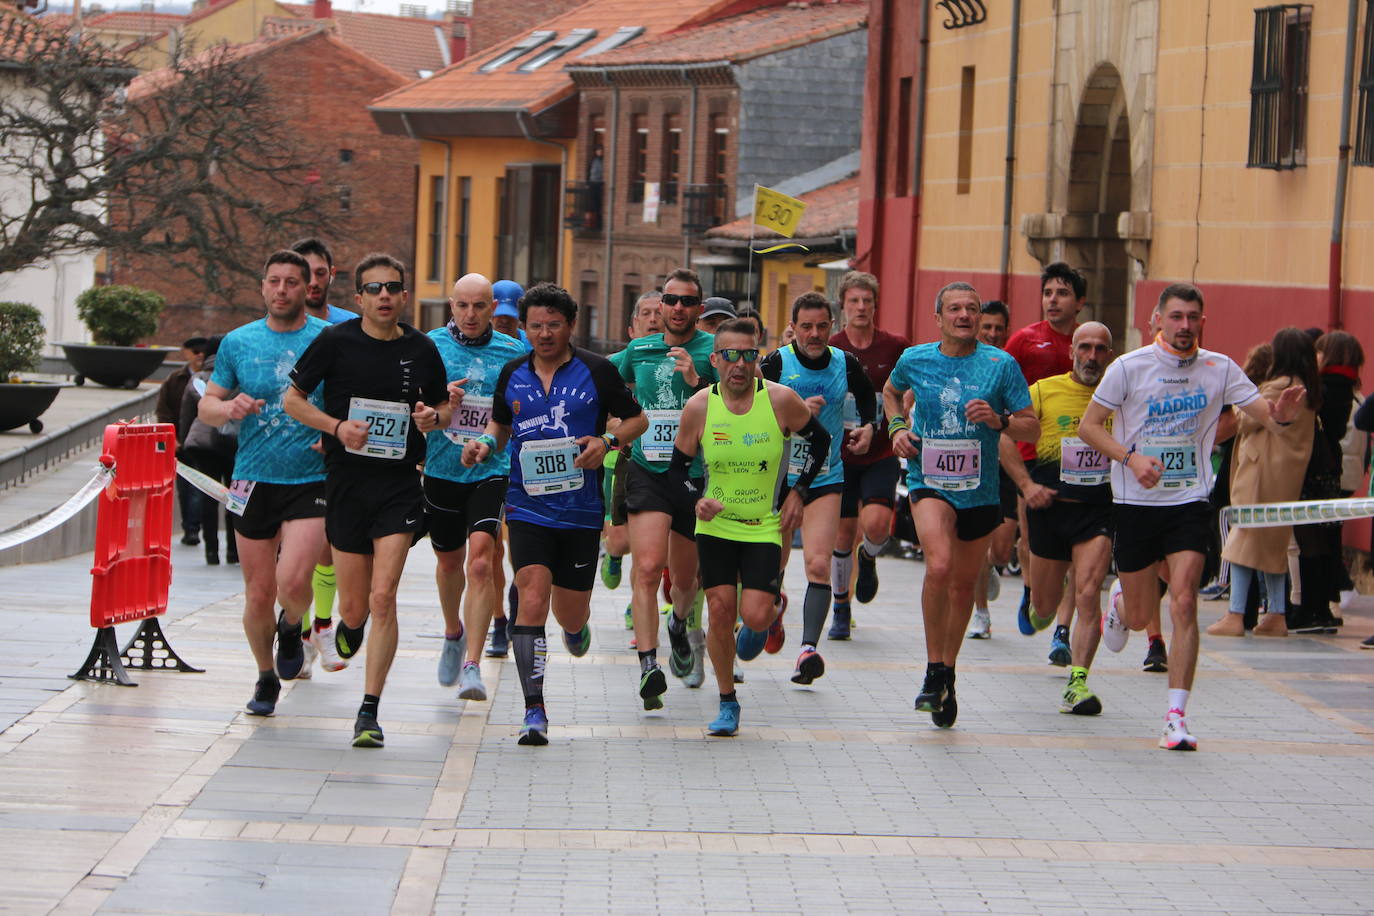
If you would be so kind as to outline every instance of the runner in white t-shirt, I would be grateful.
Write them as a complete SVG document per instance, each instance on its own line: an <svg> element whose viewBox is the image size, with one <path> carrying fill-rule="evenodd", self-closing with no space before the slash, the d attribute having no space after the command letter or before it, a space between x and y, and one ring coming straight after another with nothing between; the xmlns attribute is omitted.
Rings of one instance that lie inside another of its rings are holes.
<svg viewBox="0 0 1374 916"><path fill-rule="evenodd" d="M1198 656L1197 593L1208 540L1207 499L1213 480L1210 456L1223 406L1232 404L1271 429L1290 423L1306 392L1300 385L1289 389L1272 407L1229 356L1199 348L1204 321L1202 292L1188 283L1167 286L1151 318L1160 328L1154 343L1118 358L1106 371L1079 426L1079 438L1113 461L1111 481L1116 513L1114 553L1120 577L1111 592L1102 643L1113 652L1123 649L1130 631L1146 626L1157 593L1161 561L1168 573L1172 637L1168 708L1160 746L1172 750L1196 750L1196 739L1188 732L1185 714ZM1113 412L1117 416L1109 433L1103 423Z"/></svg>

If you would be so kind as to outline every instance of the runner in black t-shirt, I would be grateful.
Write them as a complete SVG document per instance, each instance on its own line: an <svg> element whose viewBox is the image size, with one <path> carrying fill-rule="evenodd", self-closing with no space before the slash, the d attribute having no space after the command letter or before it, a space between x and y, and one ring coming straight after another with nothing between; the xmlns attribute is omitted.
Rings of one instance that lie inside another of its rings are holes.
<svg viewBox="0 0 1374 916"><path fill-rule="evenodd" d="M367 657L364 699L355 724L354 747L381 747L385 738L377 719L378 702L398 643L395 596L406 558L424 518L421 484L416 467L425 455L424 433L448 426L450 414L445 367L432 340L398 320L407 301L403 264L388 255L372 253L359 262L354 274L361 317L324 330L293 368L284 407L292 417L323 433L326 462L326 532L335 554L341 623L336 627L339 655L349 658L359 649L369 612L375 621L371 650ZM324 411L306 398L323 382Z"/></svg>

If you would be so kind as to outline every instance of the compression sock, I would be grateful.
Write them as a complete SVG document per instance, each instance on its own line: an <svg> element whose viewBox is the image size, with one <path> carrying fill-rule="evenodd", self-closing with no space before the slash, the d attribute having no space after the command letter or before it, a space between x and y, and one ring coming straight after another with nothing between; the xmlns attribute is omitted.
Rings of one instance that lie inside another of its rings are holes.
<svg viewBox="0 0 1374 916"><path fill-rule="evenodd" d="M547 655L547 642L544 626L524 626L516 625L512 630L512 644L517 668L527 708L543 704L543 686Z"/></svg>
<svg viewBox="0 0 1374 916"><path fill-rule="evenodd" d="M801 644L814 647L818 642L829 610L831 598L829 585L825 583L808 582L803 605L803 630Z"/></svg>
<svg viewBox="0 0 1374 916"><path fill-rule="evenodd" d="M852 551L842 552L836 549L832 554L832 588L834 600L837 604L847 602L849 595L849 589L853 571L854 559Z"/></svg>
<svg viewBox="0 0 1374 916"><path fill-rule="evenodd" d="M312 588L314 603L314 617L318 620L327 621L331 619L336 593L336 581L335 566L316 564L312 576Z"/></svg>
<svg viewBox="0 0 1374 916"><path fill-rule="evenodd" d="M867 555L872 558L878 557L883 549L886 545L888 538L876 543L872 541L865 535L863 539L862 548Z"/></svg>
<svg viewBox="0 0 1374 916"><path fill-rule="evenodd" d="M658 667L655 648L650 650L638 652L639 661L641 666L641 673L645 673L654 668Z"/></svg>

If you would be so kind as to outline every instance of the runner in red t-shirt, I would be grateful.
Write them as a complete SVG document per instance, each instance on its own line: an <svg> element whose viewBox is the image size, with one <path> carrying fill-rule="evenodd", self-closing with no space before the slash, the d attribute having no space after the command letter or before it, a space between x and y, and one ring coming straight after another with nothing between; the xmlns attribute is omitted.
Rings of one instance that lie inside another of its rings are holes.
<svg viewBox="0 0 1374 916"><path fill-rule="evenodd" d="M845 477L838 531L832 564L833 619L828 638L842 640L850 637L851 618L849 590L855 551L862 533L862 546L858 553L859 576L854 588L855 596L863 604L872 600L878 588L876 558L887 541L892 525L897 481L902 468L894 453L880 412L870 447L864 455L853 455L846 444L842 453ZM907 339L876 328L877 279L870 273L851 271L840 280L839 293L845 328L831 337L829 344L855 355L876 390L880 393L899 357L911 345ZM858 411L847 403L845 413L845 427L858 422Z"/></svg>

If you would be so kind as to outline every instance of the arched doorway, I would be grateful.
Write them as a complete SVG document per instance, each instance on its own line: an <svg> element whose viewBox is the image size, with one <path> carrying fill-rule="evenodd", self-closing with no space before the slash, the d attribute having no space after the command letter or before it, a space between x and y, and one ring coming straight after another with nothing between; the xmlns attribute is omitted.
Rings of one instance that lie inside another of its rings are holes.
<svg viewBox="0 0 1374 916"><path fill-rule="evenodd" d="M1087 305L1079 320L1100 320L1111 329L1119 352L1125 349L1133 287L1125 242L1119 234L1120 215L1131 210L1131 185L1132 177L1129 121L1120 73L1110 63L1099 64L1087 80L1079 105L1069 164L1067 206L1063 226L1064 259L1083 273L1088 280Z"/></svg>

